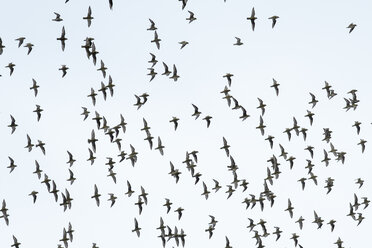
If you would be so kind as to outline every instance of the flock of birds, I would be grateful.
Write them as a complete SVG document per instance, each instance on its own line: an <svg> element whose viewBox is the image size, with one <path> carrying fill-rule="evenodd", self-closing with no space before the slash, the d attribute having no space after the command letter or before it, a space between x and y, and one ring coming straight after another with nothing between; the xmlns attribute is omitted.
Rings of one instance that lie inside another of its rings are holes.
<svg viewBox="0 0 372 248"><path fill-rule="evenodd" d="M91 130L91 134L87 141L89 155L86 160L92 165L95 163L97 147L100 143L95 132L102 132L111 143L115 143L118 149L117 160L113 157L107 157L108 176L116 185L115 165L129 159L131 166L136 167L138 153L133 145L129 144L129 151L123 149L123 135L126 131L126 122L124 116L120 113L120 121L109 125L109 121L94 108L97 102L98 94L102 94L104 101L109 97L114 97L115 84L105 64L101 58L97 71L101 71L103 79L109 78L107 84L102 82L99 89L90 88L90 93L86 96L92 100L92 107L82 107L82 121L90 119L96 123L97 128ZM275 137L267 133L264 119L266 104L262 99L258 97L259 120L256 128L268 143L270 149L274 149L274 145L280 149L280 153L272 156L266 161L271 165L267 167L267 177L263 179L263 190L258 194L249 193L243 200L242 205L247 209L257 207L264 211L265 207L275 207L276 195L270 188L282 173L280 159L288 163L290 170L294 167L296 158L288 153L282 144L277 142ZM227 167L234 181L224 187L218 180L214 179L211 186L197 169L199 150L186 151L183 163L195 181L195 185L202 185L201 196L207 200L211 194L217 194L222 188L226 188L225 194L227 200L239 189L246 193L249 181L240 176L228 139L222 136L220 149L225 153L230 163ZM46 192L52 194L55 201L66 211L72 208L73 199L68 189L58 189L56 181L50 178L42 169L39 162L35 159L35 175L46 188ZM258 222L249 217L248 230L254 234L253 238L258 248L265 247L265 239L272 235L277 242L282 236L282 228L275 225L270 232L266 221L261 218ZM313 93L309 93L309 108L304 115L309 121L308 125L304 124L300 126L294 116L292 126L285 128L284 132L289 142L294 135L301 136L306 142L308 130L316 119L316 113L312 112L318 102L317 98ZM171 228L160 216L160 225L154 229L159 231L158 236L163 247L174 241L171 245L185 246L187 235L184 229L178 226ZM335 230L337 221L333 219L322 218L314 209L312 220L306 220L300 215L296 213L293 202L288 198L288 206L281 211L288 212L289 217L302 229L305 223L314 224L318 230L326 223L330 232ZM136 197L135 204L138 208L138 216L133 218L133 232L140 238L142 228L138 218L148 203L148 194L142 185L137 195L129 180L127 186L126 197ZM250 116L247 111L231 93L231 86L234 75L229 72L222 76L227 80L224 88L220 93L230 109L242 113L238 118L242 121L246 121ZM329 150L323 149L323 157L321 161L326 166L330 166L332 159L343 164L346 159L346 152L338 150L332 142L332 131L328 128L323 128L323 142L329 145ZM365 218L364 211L369 205L370 201L367 196L361 196L355 193L353 201L349 203L349 212L344 214L360 225ZM303 149L309 153L309 157L306 161L307 174L298 179L299 186L304 191L307 184L312 183L317 186L318 182L314 159L315 148L309 145ZM149 143L149 150L157 150L161 156L166 152L166 147L162 141L160 136L152 135L150 126L144 117L143 126L139 129L145 133L144 141ZM87 37L81 47L85 50L87 57L96 66L98 53L93 37ZM58 247L68 248L69 244L73 242L74 232L73 226L70 222L68 227L63 228L61 238L58 242ZM357 94L357 90L353 89L344 98L345 102L344 111L356 110L360 102ZM38 148L46 156L46 144L40 140L35 141L27 133L25 147L29 153ZM208 129L213 124L213 117L207 114L203 114L196 104L190 103L191 115L195 120L202 116ZM180 79L175 63L171 69L166 63L162 62L165 71L161 74L176 82ZM67 180L72 186L76 179L72 168L76 160L71 152L66 153L69 176ZM6 200L3 198L0 213L5 225L10 225L11 212L8 208ZM181 220L184 209L180 206L173 209L171 200L166 198L163 205L167 214L172 210ZM153 32L153 41L156 48L160 49L161 40L158 36L156 23L150 18L148 31ZM91 198L99 208L104 196L96 183L92 188ZM218 222L217 217L210 215L210 220L205 230L209 239L212 238ZM157 74L154 68L158 61L154 53L150 53L149 81L153 81ZM181 168L177 168L173 163L169 161L170 169L169 175L175 179L175 184L179 182L182 172ZM138 109L147 103L150 94L146 93L134 96L136 100L133 105ZM20 37L15 40L18 46L27 48L27 56L31 53L34 45L28 41L24 46L25 37ZM329 100L338 95L329 83L325 82L323 89ZM56 38L64 52L68 40L64 25L60 37ZM18 124L14 115L10 115L10 122L8 126L11 134L17 132ZM328 195L332 190L336 179L328 177L323 187ZM293 232L288 238L293 241L294 247L302 247L299 234ZM31 90L36 98L41 87L36 80L32 78ZM9 156L9 163L7 167L11 174L17 167L17 159ZM252 30L255 30L256 13L253 7L250 16L246 18L251 24ZM271 86L276 96L280 96L280 84L274 78ZM87 14L82 19L87 21L88 28L94 19L90 5ZM42 120L43 107L36 105L34 112L38 122ZM173 116L169 121L176 132L180 122L180 117ZM108 199L110 207L114 206L118 197L113 193L108 193ZM16 248L24 247L14 234L11 246ZM188 11L189 15L186 19L190 24L198 19L192 11ZM361 154L365 152L367 140L361 138L359 143ZM33 203L37 202L39 192L32 190L29 195ZM361 122L357 121L352 125L358 136L361 131ZM7 66L10 77L15 71L15 64L11 61ZM63 65L59 68L64 78L69 70L68 65ZM277 24L279 16L274 15L268 18L272 21L272 29ZM364 184L363 178L358 178L354 181L360 189ZM62 16L55 12L54 22L63 22ZM229 238L225 236L225 245L220 247L232 248ZM344 247L342 239L338 238L334 243L339 248ZM0 55L4 52L6 47L0 37ZM180 50L190 43L188 41L180 41ZM348 27L350 33L355 29L356 24L351 23ZM237 42L232 45L244 45L239 37L235 37ZM182 9L187 7L187 0L179 0L182 4ZM109 9L113 8L113 1L109 0ZM98 248L97 244L93 243L92 248ZM24 126L25 122L18 125Z"/></svg>

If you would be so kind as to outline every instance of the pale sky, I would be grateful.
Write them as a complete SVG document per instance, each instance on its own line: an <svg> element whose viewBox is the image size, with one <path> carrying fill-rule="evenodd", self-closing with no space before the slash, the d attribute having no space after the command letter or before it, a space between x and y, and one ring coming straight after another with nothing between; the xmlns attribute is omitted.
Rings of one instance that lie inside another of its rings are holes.
<svg viewBox="0 0 372 248"><path fill-rule="evenodd" d="M108 1L70 0L66 5L64 1L16 0L3 3L0 9L0 37L5 48L0 56L0 107L0 201L6 200L10 222L8 227L0 217L0 247L10 247L13 243L12 235L16 236L22 247L56 247L70 221L75 231L73 241L68 243L69 247L91 247L94 242L99 247L162 247L158 228L160 216L172 228L183 229L187 235L185 247L225 247L225 235L229 238L231 247L255 247L254 232L246 228L250 217L256 223L262 218L270 235L261 239L265 247L294 247L291 233L297 233L302 247L338 247L334 243L340 237L345 247L366 247L372 225L370 210L362 205L356 211L366 217L360 225L347 215L355 193L361 202L363 197L371 198L371 162L370 143L372 132L370 69L372 65L370 1L285 1L189 0L183 11L181 2L174 0L114 1L113 10L109 9ZM92 120L95 111L106 118L110 127L120 124L120 113L128 124L126 133L120 132L122 150L129 153L132 144L138 153L138 162L133 168L128 160L119 163L118 148ZM251 194L258 198L273 154L279 159L281 175L268 187L276 196L273 208L266 200L264 211L258 206L246 210L242 201ZM71 210L62 211L60 194L58 204L34 173L36 161L61 192L68 189L73 199ZM229 142L231 155L238 166L238 179L245 179L250 183L244 193L240 185L228 200L226 192L234 177L227 168L231 161L221 149L223 136ZM324 149L329 152L330 146L323 140L323 127L332 130L332 143L339 150L347 153L345 163L337 162L332 154L329 167L322 163ZM231 110L220 92L227 84L225 73L233 74L230 94L246 109L250 117L241 122L241 110ZM186 151L199 150L196 171L203 174L196 185L184 163ZM165 147L163 156L156 150L150 150L143 127L143 117L147 120L156 148L158 135ZM93 37L98 54L96 67L88 58L82 46L86 37ZM95 164L90 166L87 140L94 128L98 140ZM293 116L300 126L309 129L306 142L292 130L291 142L283 131L293 126ZM309 176L306 168L308 158L313 162L318 185L307 179L304 192L297 180ZM345 98L351 98L351 89L356 89L360 101L356 110L344 111ZM99 88L108 82L110 74L116 87L112 98L109 94L105 102ZM266 126L264 137L257 128L261 112L257 98L261 98L267 106L263 119ZM163 61L171 69L175 63L180 78L175 82L163 75ZM141 185L149 195L141 216L136 205ZM26 151L27 133L35 145L39 139L45 143L46 155L38 148ZM292 170L280 154L279 143L296 159ZM107 157L112 157L116 163L113 170L117 173L117 183L107 176ZM154 68L158 75L149 83L150 53L155 54L158 61ZM155 32L146 30L150 27L149 17L155 22L160 40L160 51L152 41ZM218 222L212 237L208 239L209 214L215 216ZM179 183L169 175L170 161L181 171ZM150 94L146 103L137 111L135 95ZM329 100L323 88L326 80L338 95ZM325 222L320 230L312 221L314 209ZM94 19L89 29L84 19L90 5ZM142 229L140 239L132 232L135 217ZM248 19L254 6L257 18L254 32ZM63 26L66 31L66 47L63 52L59 40ZM99 189L101 205L97 207L93 196L95 183ZM328 176L334 179L334 186L327 196L325 187ZM92 88L98 93L95 107L87 96ZM101 59L108 69L106 79L98 70ZM288 198L295 208L293 219L286 211ZM36 98L30 88L34 78L40 87ZM194 110L191 104L198 106L202 114L197 120L191 116ZM72 170L77 179L72 186L66 180L69 176L68 168ZM44 110L39 123L34 112L37 104ZM168 215L164 206L166 197L174 204ZM14 116L18 128L11 134L10 115ZM177 131L169 121L174 115L180 119ZM69 168L67 150L71 152L77 161ZM271 86L273 78L280 84L278 97ZM109 193L114 193L118 198L114 206L110 208ZM17 167L10 174L8 156L13 158ZM216 194L212 189L214 184L212 179L218 180L222 187ZM126 194L128 179L135 193L129 198ZM275 242L275 225L283 231L281 238ZM359 136L352 125L356 120L362 122ZM208 200L204 199L202 181L211 193ZM64 78L58 68L65 64L70 68ZM306 110L314 112L314 124L310 126ZM268 135L275 136L273 150L265 139ZM310 92L320 101L312 110ZM366 182L359 190L354 181L360 177ZM197 19L189 24L187 11L192 11ZM82 107L86 107L91 113L83 122ZM179 221L175 211L179 206L185 209ZM367 140L365 153L361 153L360 139ZM29 195L33 191L39 192L35 205ZM301 216L305 219L303 230L295 222ZM35 46L29 55L24 45L29 42ZM279 16L273 30L269 16ZM306 146L314 146L314 158L305 150ZM54 12L58 12L64 21L54 22ZM207 115L212 116L210 128L202 118ZM11 62L16 64L11 77L7 65ZM242 39L243 46L234 46L236 36ZM15 38L26 37L20 49ZM334 232L327 223L332 219L336 220ZM347 27L351 22L357 25L351 34ZM165 247L177 247L172 238ZM182 50L180 41L189 41ZM262 235L261 226L254 228Z"/></svg>

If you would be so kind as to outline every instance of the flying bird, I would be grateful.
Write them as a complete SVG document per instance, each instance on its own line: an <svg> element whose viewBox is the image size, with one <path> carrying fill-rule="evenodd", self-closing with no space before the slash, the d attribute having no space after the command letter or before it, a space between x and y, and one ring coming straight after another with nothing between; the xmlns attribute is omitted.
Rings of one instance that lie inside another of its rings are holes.
<svg viewBox="0 0 372 248"><path fill-rule="evenodd" d="M96 201L97 206L99 207L100 203L99 197L102 195L98 193L98 189L95 183L94 188L94 195L90 197L93 199L93 197Z"/></svg>
<svg viewBox="0 0 372 248"><path fill-rule="evenodd" d="M244 44L244 43L241 42L241 38L237 37L235 37L236 41L233 45L240 46Z"/></svg>
<svg viewBox="0 0 372 248"><path fill-rule="evenodd" d="M134 228L132 231L132 232L136 232L137 236L140 237L140 232L141 228L139 227L138 222L136 218L134 218L135 227Z"/></svg>
<svg viewBox="0 0 372 248"><path fill-rule="evenodd" d="M32 49L33 46L35 46L31 43L27 43L23 46L29 49L28 50L27 55L29 55L31 53Z"/></svg>
<svg viewBox="0 0 372 248"><path fill-rule="evenodd" d="M38 192L37 191L33 191L28 195L33 197L33 203L37 202L36 201Z"/></svg>
<svg viewBox="0 0 372 248"><path fill-rule="evenodd" d="M39 121L41 117L41 112L45 111L39 106L41 105L36 105L36 110L32 111L35 112L37 115L37 121Z"/></svg>
<svg viewBox="0 0 372 248"><path fill-rule="evenodd" d="M62 71L62 78L65 77L66 73L67 75L67 70L70 68L65 65L62 65L61 68L57 69L61 71Z"/></svg>
<svg viewBox="0 0 372 248"><path fill-rule="evenodd" d="M197 19L192 11L188 11L189 15L190 16L185 19L189 21L189 23L190 23L196 20L197 20Z"/></svg>
<svg viewBox="0 0 372 248"><path fill-rule="evenodd" d="M180 76L178 75L177 74L177 69L174 63L173 65L173 69L172 76L169 78L171 79L175 80L173 81L176 82Z"/></svg>
<svg viewBox="0 0 372 248"><path fill-rule="evenodd" d="M88 26L89 28L91 25L91 23L94 18L93 16L92 18L92 13L91 8L89 5L87 16L82 18L85 20L87 20Z"/></svg>
<svg viewBox="0 0 372 248"><path fill-rule="evenodd" d="M157 30L155 23L153 20L149 19L150 23L150 27L146 30L153 31Z"/></svg>
<svg viewBox="0 0 372 248"><path fill-rule="evenodd" d="M29 87L31 88L29 89L34 91L35 98L36 97L38 93L38 88L41 86L37 85L37 83L35 79L32 79L33 83L32 87Z"/></svg>
<svg viewBox="0 0 372 248"><path fill-rule="evenodd" d="M68 39L64 36L66 35L65 32L65 27L63 26L61 34L62 35L58 38L56 39L59 40L61 43L61 47L63 52L65 49L65 41Z"/></svg>
<svg viewBox="0 0 372 248"><path fill-rule="evenodd" d="M18 41L18 48L21 46L26 38L24 37L20 37L14 40L17 41ZM1 41L0 43L0 48L1 46Z"/></svg>
<svg viewBox="0 0 372 248"><path fill-rule="evenodd" d="M18 125L16 123L15 118L11 115L10 114L11 122L8 126L9 127L12 129L11 134L13 134L15 132L16 128Z"/></svg>
<svg viewBox="0 0 372 248"><path fill-rule="evenodd" d="M275 15L268 18L268 19L272 20L272 28L274 28L276 24L277 20L277 19L280 17Z"/></svg>
<svg viewBox="0 0 372 248"><path fill-rule="evenodd" d="M6 66L5 67L5 68L9 68L10 72L10 77L13 73L14 71L14 67L17 66L11 62Z"/></svg>
<svg viewBox="0 0 372 248"><path fill-rule="evenodd" d="M350 33L354 30L357 25L353 23L350 24L346 27L349 29L349 33Z"/></svg>
<svg viewBox="0 0 372 248"><path fill-rule="evenodd" d="M158 36L157 31L155 31L154 34L154 38L151 42L156 44L156 46L159 50L160 48L160 42L161 40Z"/></svg>
<svg viewBox="0 0 372 248"><path fill-rule="evenodd" d="M51 20L53 21L58 22L60 22L64 20L62 19L60 14L55 12L54 11L55 17L56 18Z"/></svg>
<svg viewBox="0 0 372 248"><path fill-rule="evenodd" d="M246 18L248 19L246 20L250 20L252 27L253 32L255 28L255 21L257 18L255 15L255 9L253 8L252 7L251 16Z"/></svg>
<svg viewBox="0 0 372 248"><path fill-rule="evenodd" d="M277 97L279 94L279 85L281 84L277 83L277 82L273 77L273 84L269 87L273 87L275 90Z"/></svg>

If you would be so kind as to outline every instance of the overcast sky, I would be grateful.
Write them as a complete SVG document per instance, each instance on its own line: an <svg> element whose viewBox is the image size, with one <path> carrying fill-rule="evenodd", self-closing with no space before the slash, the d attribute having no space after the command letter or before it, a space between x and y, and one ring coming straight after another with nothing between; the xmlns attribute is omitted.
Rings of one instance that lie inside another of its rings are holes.
<svg viewBox="0 0 372 248"><path fill-rule="evenodd" d="M10 223L8 227L0 218L0 247L10 247L14 234L23 247L56 247L70 221L74 229L74 241L68 247L91 247L94 242L100 247L162 247L158 228L160 216L172 228L184 229L186 236L186 247L225 247L225 235L233 247L254 247L256 242L247 226L250 218L257 222L264 218L269 234L278 226L283 232L278 242L272 234L262 240L265 247L294 247L291 233L297 233L302 247L338 247L334 244L339 236L347 247L366 247L372 225L369 207L363 210L363 205L356 211L366 217L360 225L347 215L354 196L371 198L371 161L370 144L372 129L370 72L372 64L370 2L337 0L308 2L288 0L277 1L209 0L189 0L183 11L181 2L174 0L115 1L111 11L107 1L70 0L66 5L63 1L15 0L3 2L0 11L0 37L5 48L0 56L0 189L0 201L6 199ZM281 174L269 189L277 195L273 208L266 200L263 212L258 206L246 210L242 201L251 194L259 197L269 165L267 161L273 154L279 159ZM134 168L127 159L119 164L118 148L92 119L95 111L105 116L110 127L120 124L120 113L128 124L126 133L120 132L122 150L130 154L130 143L139 154ZM34 173L36 159L41 168L62 192L67 188L73 199L71 209L64 212L59 194L58 204ZM223 136L229 142L231 155L238 166L238 178L250 182L245 193L240 185L228 201L226 191L234 178L228 168L230 160L221 148ZM332 154L329 167L322 164L323 150L330 151L330 145L323 140L323 127L333 131L331 141L339 151L347 152L345 163L337 162ZM244 122L239 118L241 112L228 106L221 92L227 84L225 73L234 74L229 92L250 115ZM196 185L184 163L186 151L199 150L196 171L203 174ZM163 156L156 150L150 150L143 127L143 117L147 120L156 147L158 135L165 146ZM86 37L93 37L98 53L96 66L88 59L82 46ZM98 138L96 160L92 166L87 161L90 135L93 128ZM293 126L293 116L300 126L308 129L306 142L292 130L291 142L283 131ZM313 162L318 185L307 179L304 192L297 180L309 176L306 168L308 158ZM114 79L114 95L104 100L99 88L108 82L108 74ZM359 102L356 110L345 111L345 98L351 98L351 89L356 89ZM257 128L261 112L257 98L261 98L267 106L263 119L266 126L264 137ZM175 82L163 75L163 61L171 68L175 64L180 78ZM136 205L141 185L149 195L141 216ZM28 134L35 145L39 139L45 143L46 156L36 147L30 153L26 148ZM214 185L212 178L218 180L222 187L217 193L211 193L207 201L202 195L204 181L211 192ZM292 170L280 154L279 143L296 159ZM107 175L107 156L115 160L116 184ZM152 41L155 32L146 30L150 27L149 17L155 22L160 40L160 51ZM159 62L155 65L156 77L149 83L150 53L154 54ZM214 215L218 221L211 240L205 231L210 220L209 215ZM169 175L170 161L182 172L178 183ZM135 95L149 94L148 101L137 111ZM329 100L323 87L326 80L338 95ZM312 222L314 209L325 222L321 230ZM100 208L91 197L96 184L102 197ZM63 26L66 32L66 47L63 52L58 40ZM329 176L335 180L333 190L326 195L325 181ZM248 19L254 6L257 18L254 32ZM140 239L132 231L135 217L142 229ZM87 97L92 87L98 92L96 105ZM94 19L89 29L85 19L90 5ZM101 59L108 69L106 79L98 70ZM286 211L288 198L295 208L293 219ZM198 106L202 114L196 121L192 115L194 110L191 104ZM13 158L17 167L10 175L8 155ZM14 116L18 127L11 135L10 115ZM40 87L36 98L31 89L33 78ZM174 204L168 215L164 206L166 197ZM169 121L174 115L180 119L177 131ZM73 166L69 168L67 150L77 159ZM77 179L72 186L67 180L70 168ZM126 194L128 179L135 192L129 199ZM44 110L39 122L34 111L38 104ZM274 78L280 84L278 97L271 86ZM118 198L114 206L110 208L109 193L114 193ZM311 127L305 110L314 112L314 122ZM356 120L362 122L359 136L352 125ZM275 136L273 150L265 139L268 135ZM186 19L189 15L188 10L194 12L196 20L190 24ZM310 92L320 101L312 110ZM185 208L180 221L174 211L179 207ZM274 28L268 18L274 15L280 16ZM359 177L366 181L359 190L354 181ZM90 111L89 117L83 122L82 106ZM332 218L337 221L333 233L327 224ZM302 231L295 221L301 216L305 219ZM35 205L29 194L35 190L39 192ZM367 140L365 153L361 153L360 139ZM15 64L14 72L10 77L7 65L11 62ZM62 78L61 65L67 65L69 69L66 76ZM29 42L35 45L29 55L24 45ZM305 150L306 146L314 146L314 158ZM54 12L58 12L64 21L54 22ZM210 128L202 118L208 115L212 116ZM346 27L351 23L358 24L351 34ZM26 37L20 49L14 39ZM235 37L240 37L243 45L234 47ZM173 239L167 243L167 247L177 246ZM182 50L180 41L189 41ZM255 228L262 235L261 227Z"/></svg>

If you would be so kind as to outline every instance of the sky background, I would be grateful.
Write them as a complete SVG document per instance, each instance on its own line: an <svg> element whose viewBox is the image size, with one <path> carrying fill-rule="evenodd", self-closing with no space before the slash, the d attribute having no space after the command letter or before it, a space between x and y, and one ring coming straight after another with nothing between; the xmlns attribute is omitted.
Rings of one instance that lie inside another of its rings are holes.
<svg viewBox="0 0 372 248"><path fill-rule="evenodd" d="M62 237L63 228L72 223L76 234L70 247L91 247L92 242L101 247L127 246L136 247L162 247L157 229L161 216L167 226L183 228L186 234L186 247L224 247L227 235L233 247L254 246L253 232L247 231L248 218L258 221L263 218L270 234L277 225L284 231L277 243L272 235L262 240L266 247L293 247L291 233L297 233L302 247L337 247L333 244L339 236L347 247L361 247L367 244L372 225L369 207L363 211L364 221L358 226L347 214L354 195L371 198L371 155L368 141L364 155L357 144L360 139L371 140L372 132L370 69L372 65L370 1L320 1L302 2L290 0L279 1L207 0L201 1L189 0L186 8L181 10L181 2L174 0L114 1L114 9L110 10L107 1L70 0L66 5L63 1L16 0L3 3L0 12L0 36L5 47L0 59L0 148L0 200L5 199L9 210L9 227L0 218L0 247L11 247L13 234L22 243L21 247L56 247ZM128 124L126 134L121 133L123 151L129 152L131 143L139 153L137 165L133 168L128 160L118 164L118 149L101 130L96 132L98 139L95 165L90 166L87 140L97 124L92 119L95 110L105 116L110 126L118 125L121 113ZM247 211L241 201L250 194L258 195L262 190L269 157L280 154L279 143L283 145L288 153L296 157L294 168L290 170L287 162L280 158L282 173L270 188L277 196L273 209L266 204L263 213L258 206ZM56 181L59 190L69 189L73 200L72 209L64 212L33 172L36 159L48 177ZM231 161L221 149L223 136L231 146L230 152L239 167L238 176L250 183L245 193L240 186L228 201L225 187L234 179L226 167ZM96 107L87 96L92 86L97 92L101 82L108 83L97 69L102 58L116 86L114 95L106 100L98 93ZM322 140L323 127L332 129L332 143L341 151L347 151L345 165L332 160L327 168L322 162L324 149L329 150L329 145ZM241 111L229 108L220 93L228 82L222 76L228 72L233 74L231 93L251 116L243 123L239 118ZM318 177L318 187L308 181L303 192L297 180L308 176L305 168L309 153L303 149L309 145L314 146L314 172ZM199 150L197 171L203 175L197 186L182 162L186 151ZM142 117L146 119L155 138L160 136L165 146L164 157L155 150L150 150L143 131ZM290 143L283 131L292 125L292 117L297 117L299 126L309 128L307 141L293 134ZM88 59L82 46L86 37L92 37L99 52L97 67ZM344 98L351 89L356 89L360 103L357 109L344 112ZM149 194L149 202L139 217L135 204L142 185ZM203 180L211 191L213 179L217 179L224 188L206 200L201 194ZM257 96L268 105L263 118L267 127L263 137L257 129L260 113ZM27 133L35 144L39 139L46 143L46 157L36 148L29 153L25 148ZM312 223L314 210L327 222L331 219L337 220L334 233L326 223L320 230ZM162 60L170 67L175 63L180 79L176 82L162 75ZM116 162L117 184L107 177L107 157L113 157ZM314 109L314 123L311 128L305 112L311 109L309 91L320 101ZM68 181L67 149L77 161L71 168L77 179L72 186ZM154 68L158 75L150 83L148 74L150 53L155 54L158 61ZM161 43L160 51L152 42L154 32L145 30L150 26L149 17L155 22ZM139 110L133 105L136 101L134 96L146 92L150 95L147 103ZM23 36L35 46L28 56L26 47L18 48L15 39ZM214 215L218 221L212 240L205 231L210 220L208 215ZM178 185L168 173L170 160L182 173ZM329 82L338 95L329 101L323 88L325 81ZM90 28L82 18L90 5L94 19ZM63 53L58 38L64 25L66 32L66 48ZM257 20L254 33L248 20L253 6L256 11ZM102 195L100 208L92 198L95 183ZM134 216L142 227L141 238L132 233ZM329 176L335 179L333 190L326 196L325 181ZM289 197L295 207L293 220L285 210ZM203 115L196 121L192 116L192 103L198 106ZM18 127L14 134L10 135L10 114L15 117ZM45 109L38 123L34 111L36 103ZM128 179L136 193L130 199L125 195ZM181 118L176 132L169 121L173 115ZM280 84L279 97L270 86L274 77ZM171 212L167 215L163 198L169 198L173 203ZM40 86L36 99L31 89L33 77ZM8 155L13 158L18 167L10 175ZM111 209L107 193L113 193L119 198ZM64 63L70 68L64 79L58 69ZM268 134L275 136L273 150L264 139ZM87 107L91 114L87 120L83 121L81 107ZM180 221L174 211L178 206L186 209ZM295 222L300 216L306 218L302 231ZM193 11L197 20L189 24L187 10ZM357 120L362 122L360 136L352 125ZM268 16L280 16L273 30ZM359 176L366 181L360 190L354 181ZM207 115L213 116L210 128L201 118ZM5 66L11 62L16 64L13 76ZM28 194L34 190L39 192L36 204ZM54 12L61 13L62 22L53 22ZM350 35L346 27L352 22L358 25ZM236 37L242 38L243 46L233 46ZM179 42L184 40L190 43L181 50ZM174 241L169 241L167 247L175 246Z"/></svg>

